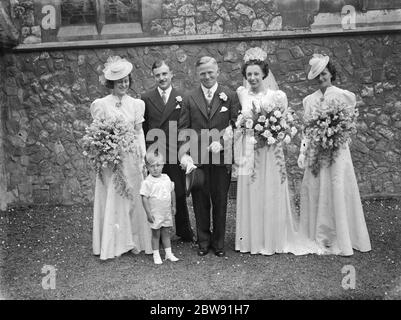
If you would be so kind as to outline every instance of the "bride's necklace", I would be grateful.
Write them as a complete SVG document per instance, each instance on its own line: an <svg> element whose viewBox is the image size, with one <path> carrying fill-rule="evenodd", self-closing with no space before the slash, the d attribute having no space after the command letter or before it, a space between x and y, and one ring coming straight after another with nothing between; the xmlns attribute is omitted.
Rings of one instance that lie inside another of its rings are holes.
<svg viewBox="0 0 401 320"><path fill-rule="evenodd" d="M124 95L120 97L117 95L113 94L113 95L118 101L118 103L117 101L115 105L118 109L119 108L122 106L122 100L124 97Z"/></svg>

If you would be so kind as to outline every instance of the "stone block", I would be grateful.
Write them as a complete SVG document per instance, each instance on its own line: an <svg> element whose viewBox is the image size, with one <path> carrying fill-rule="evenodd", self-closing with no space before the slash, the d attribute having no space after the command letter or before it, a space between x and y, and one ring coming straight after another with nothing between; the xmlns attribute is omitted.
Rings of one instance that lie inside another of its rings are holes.
<svg viewBox="0 0 401 320"><path fill-rule="evenodd" d="M190 4L185 4L187 5L184 5L178 9L178 15L187 17L190 16L194 16L195 14L195 8L194 6Z"/></svg>
<svg viewBox="0 0 401 320"><path fill-rule="evenodd" d="M293 59L291 53L290 55L290 51L286 49L279 49L276 54L279 61L284 62L289 61Z"/></svg>

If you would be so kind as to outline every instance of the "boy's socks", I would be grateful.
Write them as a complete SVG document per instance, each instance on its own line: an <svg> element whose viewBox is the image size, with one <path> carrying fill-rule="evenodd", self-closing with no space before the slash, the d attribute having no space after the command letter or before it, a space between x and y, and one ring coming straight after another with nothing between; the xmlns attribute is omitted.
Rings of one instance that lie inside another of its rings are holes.
<svg viewBox="0 0 401 320"><path fill-rule="evenodd" d="M162 264L162 260L160 255L159 250L153 250L153 259L155 264Z"/></svg>
<svg viewBox="0 0 401 320"><path fill-rule="evenodd" d="M165 259L167 260L171 260L169 261L175 262L179 260L179 259L175 257L171 250L171 247L167 248L165 248L165 254L166 252Z"/></svg>

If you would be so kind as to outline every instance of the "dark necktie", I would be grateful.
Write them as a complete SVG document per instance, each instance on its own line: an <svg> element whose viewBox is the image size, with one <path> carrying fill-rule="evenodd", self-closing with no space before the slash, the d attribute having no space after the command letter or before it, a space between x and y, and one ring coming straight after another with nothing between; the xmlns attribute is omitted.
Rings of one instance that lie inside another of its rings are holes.
<svg viewBox="0 0 401 320"><path fill-rule="evenodd" d="M165 105L166 105L167 101L167 96L166 91L163 90L161 95L162 97L162 99Z"/></svg>
<svg viewBox="0 0 401 320"><path fill-rule="evenodd" d="M211 110L211 105L212 99L213 97L212 92L209 88L206 94L206 98L208 111L208 116L210 116Z"/></svg>

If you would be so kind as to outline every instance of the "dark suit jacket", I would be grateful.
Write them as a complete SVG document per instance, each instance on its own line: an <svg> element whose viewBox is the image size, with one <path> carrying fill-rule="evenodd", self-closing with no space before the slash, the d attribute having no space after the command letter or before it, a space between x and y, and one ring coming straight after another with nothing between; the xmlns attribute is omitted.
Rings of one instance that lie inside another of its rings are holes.
<svg viewBox="0 0 401 320"><path fill-rule="evenodd" d="M186 94L184 98L183 107L181 111L179 122L179 141L181 134L188 134L190 128L198 135L198 155L196 156L193 152L189 152L194 160L195 164L199 164L212 163L212 153L206 150L212 141L219 141L224 146L222 138L217 136L208 138L200 132L203 129L216 129L220 132L229 126L230 121L236 121L240 107L238 98L236 93L227 87L223 86L219 84L211 102L210 112L208 115L208 106L201 87L200 86ZM217 160L221 165L232 163L232 155L228 163L224 159L224 152L220 152L220 160ZM187 147L190 147L188 143L185 144L180 142L178 146L183 147L179 156L180 158ZM220 97L221 92L227 96L227 101L223 101Z"/></svg>
<svg viewBox="0 0 401 320"><path fill-rule="evenodd" d="M145 121L143 125L144 132L146 137L149 131L155 128L163 130L166 136L166 150L165 159L166 163L177 163L177 123L179 119L181 109L181 105L176 102L176 97L181 96L183 99L183 93L174 88L173 87L166 105L164 105L163 101L157 89L157 88L145 93L141 98L145 103L145 113L144 115ZM170 159L169 154L170 149L174 154L175 162ZM146 142L147 146L148 147L155 141L151 140ZM169 126L173 128L169 133ZM173 141L170 141L170 134L172 135L171 140Z"/></svg>

